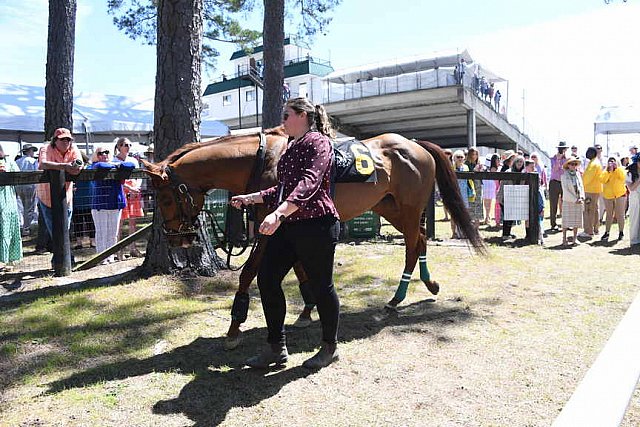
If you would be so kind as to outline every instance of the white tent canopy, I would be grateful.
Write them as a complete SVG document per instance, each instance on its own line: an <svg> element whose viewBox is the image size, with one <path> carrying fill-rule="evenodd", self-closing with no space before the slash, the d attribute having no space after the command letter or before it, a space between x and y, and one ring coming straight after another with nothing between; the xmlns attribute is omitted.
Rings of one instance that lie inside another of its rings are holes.
<svg viewBox="0 0 640 427"><path fill-rule="evenodd" d="M625 107L616 106L606 107L602 106L599 112L594 123L594 136L600 134L619 134L640 133L640 110L634 106L623 106Z"/></svg>
<svg viewBox="0 0 640 427"><path fill-rule="evenodd" d="M149 136L153 130L153 99L139 99L122 96L108 95L96 93L81 93L74 96L73 123L73 135L94 135L91 139L101 135L111 137L121 135L132 137L138 140L149 142ZM0 140L16 140L34 142L42 141L44 132L44 110L45 96L43 87L0 83ZM203 137L228 135L228 127L218 120L202 120L201 133Z"/></svg>

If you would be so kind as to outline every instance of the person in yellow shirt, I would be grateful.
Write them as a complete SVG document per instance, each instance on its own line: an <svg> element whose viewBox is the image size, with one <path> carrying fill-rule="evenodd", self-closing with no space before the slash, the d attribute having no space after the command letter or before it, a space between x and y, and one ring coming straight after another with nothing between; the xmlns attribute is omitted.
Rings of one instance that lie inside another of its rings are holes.
<svg viewBox="0 0 640 427"><path fill-rule="evenodd" d="M606 221L606 231L600 240L608 240L609 234L613 222L614 212L618 225L619 233L618 240L622 240L624 236L625 211L626 205L626 188L625 184L626 178L626 173L616 157L609 157L607 163L606 169L601 173L600 180L603 184L603 196L605 201Z"/></svg>
<svg viewBox="0 0 640 427"><path fill-rule="evenodd" d="M602 173L602 166L597 156L597 149L594 147L589 147L586 153L586 157L589 161L585 169L582 177L583 181L585 194L584 217L584 230L578 237L590 239L595 235L599 234L599 200L603 189L603 185L599 178Z"/></svg>

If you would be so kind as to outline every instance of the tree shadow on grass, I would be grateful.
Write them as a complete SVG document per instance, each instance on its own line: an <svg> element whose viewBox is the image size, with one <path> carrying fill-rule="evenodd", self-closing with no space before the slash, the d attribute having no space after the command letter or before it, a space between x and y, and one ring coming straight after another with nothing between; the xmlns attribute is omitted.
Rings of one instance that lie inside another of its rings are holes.
<svg viewBox="0 0 640 427"><path fill-rule="evenodd" d="M265 328L254 328L243 333L244 338L242 347L231 352L223 351L224 338L198 338L189 344L159 355L144 359L132 359L100 366L80 372L50 384L47 393L57 393L70 388L83 387L106 381L117 380L159 372L176 372L188 375L194 375L194 379L184 386L177 397L157 402L152 409L155 414L184 414L198 426L216 425L222 422L232 408L251 407L275 395L288 383L305 377L312 373L299 365L277 371L253 370L244 367L244 361L262 345L266 332ZM418 332L434 335L435 340L443 337L447 329L469 321L473 316L463 302L432 304L433 299L404 306L399 312L382 311L378 308L370 308L357 312L349 312L341 315L341 327L340 342L357 340L374 336L386 328L392 327L401 332ZM318 321L309 329L288 331L289 354L312 352L317 345L320 334Z"/></svg>
<svg viewBox="0 0 640 427"><path fill-rule="evenodd" d="M62 296L72 292L76 292L80 290L88 290L123 284L140 278L142 273L139 266L136 268L125 272L103 277L78 281L66 284L53 284L49 286L37 289L19 292L0 296L0 311L6 308L10 308L25 304L30 303L42 298L49 298L55 296ZM51 270L44 270L48 273L42 276L50 276ZM14 280L21 280L19 277ZM28 273L33 276L33 272Z"/></svg>

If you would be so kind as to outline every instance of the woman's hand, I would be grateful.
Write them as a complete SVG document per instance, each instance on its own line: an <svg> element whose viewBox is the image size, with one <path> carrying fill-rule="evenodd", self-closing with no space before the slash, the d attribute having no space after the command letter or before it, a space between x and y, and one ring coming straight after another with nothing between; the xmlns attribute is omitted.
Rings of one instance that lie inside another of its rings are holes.
<svg viewBox="0 0 640 427"><path fill-rule="evenodd" d="M259 233L266 235L272 235L277 230L281 223L279 216L275 211L265 217L259 228Z"/></svg>
<svg viewBox="0 0 640 427"><path fill-rule="evenodd" d="M242 206L246 206L254 204L254 200L252 195L236 195L231 198L230 202L231 206L239 210Z"/></svg>

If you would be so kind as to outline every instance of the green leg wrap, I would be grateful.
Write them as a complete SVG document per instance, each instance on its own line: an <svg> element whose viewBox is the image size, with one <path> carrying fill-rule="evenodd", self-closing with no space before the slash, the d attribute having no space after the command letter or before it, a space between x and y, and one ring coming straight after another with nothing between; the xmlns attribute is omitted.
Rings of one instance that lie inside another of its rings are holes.
<svg viewBox="0 0 640 427"><path fill-rule="evenodd" d="M411 273L404 272L401 279L394 297L397 301L402 301L405 299L407 292L408 287L411 277Z"/></svg>
<svg viewBox="0 0 640 427"><path fill-rule="evenodd" d="M430 275L427 264L427 259L426 255L420 255L419 257L420 277L423 282L427 282L430 281Z"/></svg>

